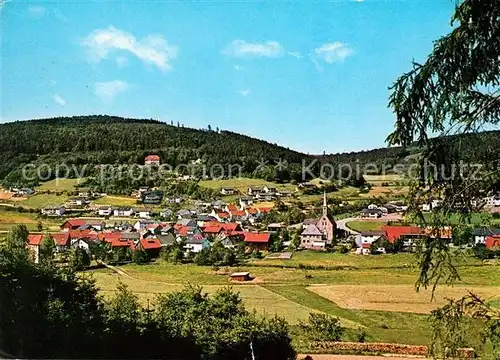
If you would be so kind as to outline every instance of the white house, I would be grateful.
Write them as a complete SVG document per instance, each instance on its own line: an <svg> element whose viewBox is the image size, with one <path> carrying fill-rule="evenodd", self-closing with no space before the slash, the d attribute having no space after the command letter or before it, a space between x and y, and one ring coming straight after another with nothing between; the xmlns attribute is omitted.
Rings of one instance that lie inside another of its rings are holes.
<svg viewBox="0 0 500 360"><path fill-rule="evenodd" d="M60 216L64 215L65 211L65 208L63 207L45 207L47 208L42 208L41 212L43 215L50 216Z"/></svg>
<svg viewBox="0 0 500 360"><path fill-rule="evenodd" d="M138 231L145 229L149 226L148 225L154 224L155 223L151 220L141 219L142 220L138 220L134 223L133 228Z"/></svg>
<svg viewBox="0 0 500 360"><path fill-rule="evenodd" d="M84 249L89 255L90 253L90 247L88 241L87 241L83 239L71 239L71 243L70 245L72 249L76 249L79 248Z"/></svg>
<svg viewBox="0 0 500 360"><path fill-rule="evenodd" d="M236 193L236 189L233 187L222 187L220 193L223 195L232 195Z"/></svg>
<svg viewBox="0 0 500 360"><path fill-rule="evenodd" d="M106 216L111 216L113 212L113 210L111 206L103 206L98 208L98 215L101 216L108 217Z"/></svg>
<svg viewBox="0 0 500 360"><path fill-rule="evenodd" d="M134 210L131 208L116 208L118 209L114 209L113 214L116 217L130 217L134 215Z"/></svg>
<svg viewBox="0 0 500 360"><path fill-rule="evenodd" d="M210 242L206 239L205 239L198 235L194 235L196 236L191 236L187 238L185 247L183 248L188 252L197 253L201 251L203 249L210 247Z"/></svg>
<svg viewBox="0 0 500 360"><path fill-rule="evenodd" d="M276 193L276 187L272 186L266 186L268 185L264 186L262 190L266 193Z"/></svg>
<svg viewBox="0 0 500 360"><path fill-rule="evenodd" d="M152 210L150 209L139 209L135 212L138 214L139 218L144 219L150 219L152 215Z"/></svg>

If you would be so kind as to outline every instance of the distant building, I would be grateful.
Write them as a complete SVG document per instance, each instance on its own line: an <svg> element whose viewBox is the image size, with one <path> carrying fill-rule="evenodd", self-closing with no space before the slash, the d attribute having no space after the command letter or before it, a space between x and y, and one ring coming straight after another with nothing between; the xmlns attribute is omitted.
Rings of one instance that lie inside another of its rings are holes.
<svg viewBox="0 0 500 360"><path fill-rule="evenodd" d="M148 166L159 166L160 164L160 157L157 155L147 155L144 160L144 164Z"/></svg>
<svg viewBox="0 0 500 360"><path fill-rule="evenodd" d="M233 187L222 187L220 191L221 194L224 195L232 195L236 193L236 189Z"/></svg>
<svg viewBox="0 0 500 360"><path fill-rule="evenodd" d="M65 211L65 208L63 207L45 207L47 208L43 208L41 211L42 214L48 216L60 216L64 215Z"/></svg>
<svg viewBox="0 0 500 360"><path fill-rule="evenodd" d="M301 242L300 246L304 248L320 250L324 250L328 244L329 246L335 237L336 225L335 221L328 215L328 209L326 199L326 193L325 191L323 202L323 215L318 219L308 219L303 222L307 226L301 234Z"/></svg>

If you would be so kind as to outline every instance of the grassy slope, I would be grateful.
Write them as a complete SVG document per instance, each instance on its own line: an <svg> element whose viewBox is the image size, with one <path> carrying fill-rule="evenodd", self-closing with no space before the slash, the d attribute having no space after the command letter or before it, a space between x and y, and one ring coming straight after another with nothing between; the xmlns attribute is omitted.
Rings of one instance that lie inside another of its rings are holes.
<svg viewBox="0 0 500 360"><path fill-rule="evenodd" d="M260 313L284 315L291 324L304 319L310 311L322 311L342 318L345 325L351 327L362 326L368 335L367 340L416 344L426 344L429 338L428 326L425 315L382 311L345 309L330 301L308 290L308 286L316 284L348 284L369 286L373 284L390 285L413 284L417 276L417 269L411 266L414 256L406 254L362 257L363 256L320 253L305 251L294 254L293 260L256 260L236 268L227 269L228 273L235 271L248 271L256 277L257 283L232 286L240 292L249 309L255 309ZM229 283L226 275L219 275L211 268L192 265L172 265L161 262L141 266L130 264L122 268L137 280L122 280L131 281L130 286L143 298L153 298L155 293L175 290L188 283L202 285L208 293ZM495 266L487 265L470 258L459 270L462 277L461 285L500 286L500 275ZM118 278L114 275L101 270L95 273L98 284L107 294L111 291ZM300 270L296 268L282 268L281 265L296 266L300 263L313 265L336 266L348 266L352 269L328 270ZM295 340L299 350L308 351L306 342L295 329ZM356 331L348 329L346 339L354 340ZM269 291L277 295L279 297L270 296Z"/></svg>
<svg viewBox="0 0 500 360"><path fill-rule="evenodd" d="M42 191L73 191L79 183L82 183L86 179L75 179L60 178L56 179L41 183L37 190Z"/></svg>
<svg viewBox="0 0 500 360"><path fill-rule="evenodd" d="M219 190L220 188L225 187L233 187L237 189L241 194L247 194L248 187L255 186L272 186L282 190L294 191L296 187L295 185L287 184L278 184L270 182L260 179L246 178L242 177L242 178L227 179L215 180L208 180L200 182L200 186Z"/></svg>

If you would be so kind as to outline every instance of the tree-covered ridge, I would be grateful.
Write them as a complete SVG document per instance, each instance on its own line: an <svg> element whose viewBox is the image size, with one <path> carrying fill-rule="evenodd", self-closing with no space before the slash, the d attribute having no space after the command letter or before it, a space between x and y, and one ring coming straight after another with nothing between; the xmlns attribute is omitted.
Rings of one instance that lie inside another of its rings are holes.
<svg viewBox="0 0 500 360"><path fill-rule="evenodd" d="M174 167L197 160L208 169L217 163L223 167L226 175L230 165L240 166L242 175L282 181L303 180L303 160L308 164L316 160L311 171L318 177L321 163L333 164L335 168L344 164L374 164L378 170L369 169L373 172L387 171L397 164L408 164L415 161L415 156L421 152L418 146L381 148L371 150L338 154L308 155L258 139L228 131L210 128L203 130L189 128L177 123L165 123L154 120L129 119L104 115L92 115L20 121L0 125L0 179L7 180L6 184L17 184L20 180L22 165L29 163L54 165L63 163L68 165L133 164L142 164L146 155L154 153L159 155L163 164L168 164ZM469 161L486 162L500 150L500 138L498 131L478 133L446 138L446 146L460 146L463 151L469 155ZM279 160L288 167L277 173L275 166ZM263 169L261 164L266 164L267 168Z"/></svg>

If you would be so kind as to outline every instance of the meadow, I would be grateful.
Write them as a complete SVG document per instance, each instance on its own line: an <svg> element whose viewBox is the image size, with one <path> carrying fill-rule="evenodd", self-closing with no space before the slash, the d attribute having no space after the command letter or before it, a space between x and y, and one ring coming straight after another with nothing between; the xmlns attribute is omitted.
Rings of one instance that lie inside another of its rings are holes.
<svg viewBox="0 0 500 360"><path fill-rule="evenodd" d="M403 254L372 256L359 256L351 254L323 253L303 251L295 253L291 260L263 259L250 261L238 267L217 269L189 264L175 265L160 261L145 265L130 264L119 268L126 272L126 276L119 275L108 269L101 269L89 272L95 279L103 294L108 297L115 288L118 281L122 281L138 294L141 301L154 303L155 294L177 290L186 284L201 285L206 292L210 293L221 287L230 286L241 295L247 308L269 316L276 314L283 317L293 325L307 318L309 312L323 312L340 318L343 325L347 328L346 339L353 339L360 328L367 333L367 341L392 342L415 344L427 344L430 334L426 314L431 309L443 303L443 297L456 297L462 295L466 289L474 289L493 300L500 291L500 274L494 264L483 263L469 257L458 267L462 278L454 289L438 285L437 302L431 304L428 291L418 294L414 293L414 284L418 274L412 254ZM247 283L231 283L227 274L237 271L249 271L254 280ZM304 351L311 350L296 327L291 328L298 348Z"/></svg>
<svg viewBox="0 0 500 360"><path fill-rule="evenodd" d="M261 179L247 178L241 177L241 178L209 180L200 181L200 186L213 189L219 190L223 187L233 187L237 189L241 194L247 194L248 187L257 186L269 186L274 187L278 190L283 190L294 191L296 188L296 186L291 184L278 184Z"/></svg>
<svg viewBox="0 0 500 360"><path fill-rule="evenodd" d="M373 231L378 231L382 229L382 227L388 222L382 221L371 220L367 221L351 221L346 224L347 227L353 230L358 232Z"/></svg>
<svg viewBox="0 0 500 360"><path fill-rule="evenodd" d="M74 191L78 185L84 182L85 178L76 179L64 178L57 178L52 180L41 183L39 187L37 187L37 191Z"/></svg>
<svg viewBox="0 0 500 360"><path fill-rule="evenodd" d="M22 213L5 209L0 208L0 231L8 231L12 226L17 225L26 225L29 231L37 231L37 225L39 221L42 223L43 229L45 231L51 231L59 229L60 221L53 221L49 219L38 219L37 214L33 213Z"/></svg>

